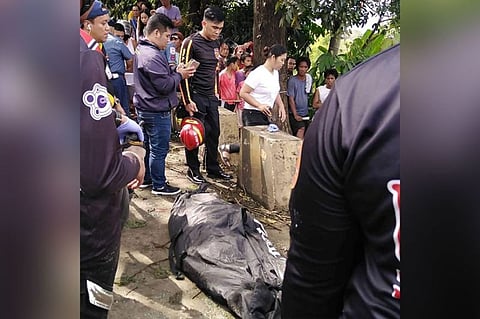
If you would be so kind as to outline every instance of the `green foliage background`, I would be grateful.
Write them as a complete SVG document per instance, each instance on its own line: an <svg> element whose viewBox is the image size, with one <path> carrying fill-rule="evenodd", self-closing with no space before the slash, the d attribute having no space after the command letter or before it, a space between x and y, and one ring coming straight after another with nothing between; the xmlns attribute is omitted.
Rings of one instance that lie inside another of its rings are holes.
<svg viewBox="0 0 480 319"><path fill-rule="evenodd" d="M334 68L338 71L340 75L346 73L358 64L366 60L370 57L400 42L400 33L397 28L385 27L376 32L371 29L366 30L364 34L350 42L345 43L343 52L333 56L328 50L328 38L321 38L315 43L311 45L311 51L310 58L312 62L312 66L309 71L315 81L316 86L320 85L324 82L323 72L328 69Z"/></svg>
<svg viewBox="0 0 480 319"><path fill-rule="evenodd" d="M308 56L312 62L310 74L314 77L316 87L323 82L323 72L330 68L336 68L341 75L369 57L399 42L400 38L400 4L398 0L263 0L261 1L272 1L275 5L284 15L279 28L286 28L288 54L295 57ZM205 8L210 5L216 5L223 9L226 17L223 37L239 44L252 40L253 30L254 0L223 1L219 0L185 0L171 2L179 7L184 18L184 25L180 29L186 36L200 28L199 21ZM378 17L378 21L361 36L350 41L343 40L339 54L334 54L329 46L332 37L348 35L350 28L356 26L363 27L371 16ZM119 19L126 19L129 11L136 1L122 0L104 0L105 5L110 9L112 17ZM149 0L151 7L156 8L161 1Z"/></svg>
<svg viewBox="0 0 480 319"><path fill-rule="evenodd" d="M202 16L205 8L210 5L218 6L223 9L226 17L225 26L222 34L224 38L228 38L238 44L242 44L248 41L252 40L253 28L253 0L241 1L233 1L211 0L207 1L203 0L186 0L182 1L171 1L174 5L178 6L184 19L184 26L179 28L184 35L188 35L200 29L200 25L195 23L195 18ZM125 0L103 0L105 4L110 11L113 18L118 19L126 19L131 8L137 1ZM143 1L148 2L153 9L155 9L162 4L156 5L161 2L155 0ZM192 10L193 7L198 8L197 10ZM191 5L194 1L195 6Z"/></svg>

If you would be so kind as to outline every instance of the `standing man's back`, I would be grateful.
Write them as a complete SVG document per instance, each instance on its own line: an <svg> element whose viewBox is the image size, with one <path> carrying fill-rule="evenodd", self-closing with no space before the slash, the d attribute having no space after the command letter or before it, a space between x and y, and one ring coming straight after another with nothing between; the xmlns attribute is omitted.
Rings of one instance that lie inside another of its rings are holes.
<svg viewBox="0 0 480 319"><path fill-rule="evenodd" d="M399 143L400 119L400 46L395 46L360 65L339 79L311 125L305 137L298 179L291 195L290 208L292 223L290 232L291 240L285 275L282 305L282 318L400 318L400 147Z"/></svg>

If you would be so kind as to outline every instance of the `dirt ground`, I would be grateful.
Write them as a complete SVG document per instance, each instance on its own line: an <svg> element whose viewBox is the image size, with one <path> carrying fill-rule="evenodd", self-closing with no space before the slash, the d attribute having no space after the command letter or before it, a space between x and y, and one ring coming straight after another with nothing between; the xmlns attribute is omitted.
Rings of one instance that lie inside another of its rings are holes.
<svg viewBox="0 0 480 319"><path fill-rule="evenodd" d="M225 308L213 301L196 287L188 278L181 280L176 280L169 270L168 256L169 238L167 226L170 212L175 196L157 196L151 194L151 187L144 190L136 190L130 205L130 216L123 231L121 253L114 287L115 299L114 304L110 312L109 319L172 318L213 318L218 319L235 317ZM270 239L280 253L285 256L289 245L289 237L288 233L289 219L287 212L268 211L247 196L236 184L236 167L224 168L235 176L231 182L218 183L209 179L212 184L210 190L216 192L227 201L239 203L248 208L251 213L264 224ZM187 167L184 158L184 150L181 144L173 141L167 160L166 174L170 184L179 187L183 190L193 190L198 187L186 178Z"/></svg>

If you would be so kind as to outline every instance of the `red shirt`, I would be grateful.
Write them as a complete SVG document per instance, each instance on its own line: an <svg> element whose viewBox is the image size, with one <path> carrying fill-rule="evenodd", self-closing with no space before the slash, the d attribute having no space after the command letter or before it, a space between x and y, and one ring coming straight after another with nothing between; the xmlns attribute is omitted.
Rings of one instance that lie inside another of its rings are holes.
<svg viewBox="0 0 480 319"><path fill-rule="evenodd" d="M235 72L230 73L226 68L225 70L221 72L219 76L220 98L225 101L229 103L233 103L234 100L238 100L236 89L235 76Z"/></svg>

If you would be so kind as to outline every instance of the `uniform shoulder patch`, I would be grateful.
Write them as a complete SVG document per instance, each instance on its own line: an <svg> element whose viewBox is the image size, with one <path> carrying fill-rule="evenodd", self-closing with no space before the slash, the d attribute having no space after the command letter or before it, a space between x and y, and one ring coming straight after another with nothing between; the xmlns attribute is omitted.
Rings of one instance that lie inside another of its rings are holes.
<svg viewBox="0 0 480 319"><path fill-rule="evenodd" d="M92 89L84 92L82 98L83 102L85 106L90 108L90 113L91 117L95 120L99 120L110 115L112 112L112 106L108 98L108 93L106 88L102 85L98 83L95 83Z"/></svg>

